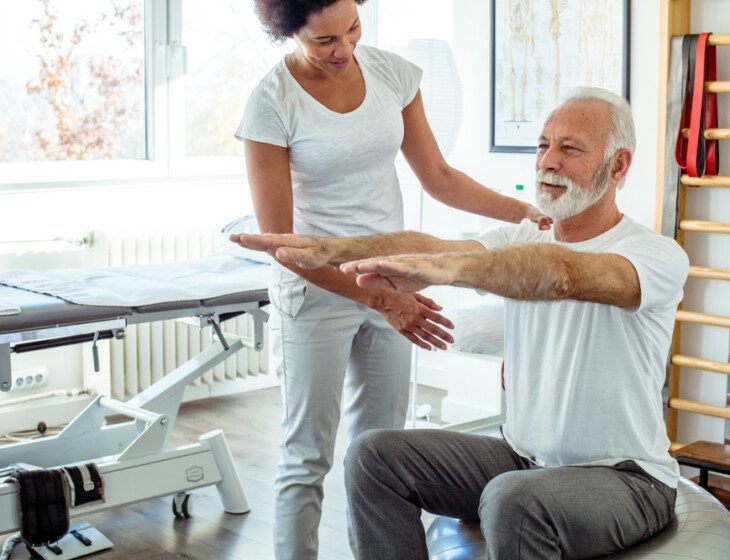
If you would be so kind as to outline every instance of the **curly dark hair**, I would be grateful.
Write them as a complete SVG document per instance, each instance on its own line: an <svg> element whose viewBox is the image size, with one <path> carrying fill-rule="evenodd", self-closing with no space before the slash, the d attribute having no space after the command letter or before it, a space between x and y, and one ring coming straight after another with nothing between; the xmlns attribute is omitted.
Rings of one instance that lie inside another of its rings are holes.
<svg viewBox="0 0 730 560"><path fill-rule="evenodd" d="M305 25L307 20L311 14L316 13L337 2L339 0L254 0L256 14L261 22L267 34L275 41L280 41L290 37ZM354 0L359 6L368 0Z"/></svg>

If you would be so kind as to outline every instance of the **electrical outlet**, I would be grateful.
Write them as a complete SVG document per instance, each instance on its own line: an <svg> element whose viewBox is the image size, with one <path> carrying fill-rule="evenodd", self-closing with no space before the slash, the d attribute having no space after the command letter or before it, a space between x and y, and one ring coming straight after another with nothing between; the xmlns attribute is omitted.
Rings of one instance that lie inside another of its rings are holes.
<svg viewBox="0 0 730 560"><path fill-rule="evenodd" d="M39 366L37 367L29 368L12 372L12 386L11 390L15 391L22 390L32 390L48 384L49 374L48 368L44 366Z"/></svg>

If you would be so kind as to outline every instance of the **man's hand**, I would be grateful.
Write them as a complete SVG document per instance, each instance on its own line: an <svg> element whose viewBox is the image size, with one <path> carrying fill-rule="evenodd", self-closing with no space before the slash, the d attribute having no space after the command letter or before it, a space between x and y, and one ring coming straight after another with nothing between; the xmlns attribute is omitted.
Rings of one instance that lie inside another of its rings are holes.
<svg viewBox="0 0 730 560"><path fill-rule="evenodd" d="M419 291L430 285L448 285L453 283L456 276L455 261L453 252L443 254L429 254L399 255L388 257L379 257L345 263L339 267L343 272L358 274L357 283L360 287L371 288L385 288L396 291L411 293Z"/></svg>
<svg viewBox="0 0 730 560"><path fill-rule="evenodd" d="M304 269L315 269L320 268L328 264L333 252L330 238L306 236L295 234L235 234L230 236L231 241L249 249L267 252L279 261L293 263Z"/></svg>
<svg viewBox="0 0 730 560"><path fill-rule="evenodd" d="M390 292L384 297L380 299L378 305L373 308L382 314L389 324L414 344L426 350L431 350L433 345L446 351L447 343L454 343L453 337L438 325L451 329L455 328L453 323L445 317L438 313L442 308L432 300L420 294L402 294Z"/></svg>

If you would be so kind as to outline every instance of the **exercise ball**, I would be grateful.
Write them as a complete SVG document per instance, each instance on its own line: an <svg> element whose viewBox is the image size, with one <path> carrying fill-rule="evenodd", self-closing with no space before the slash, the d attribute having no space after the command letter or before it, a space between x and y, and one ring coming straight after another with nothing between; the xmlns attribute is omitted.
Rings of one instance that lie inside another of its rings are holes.
<svg viewBox="0 0 730 560"><path fill-rule="evenodd" d="M603 558L613 560L727 560L730 552L730 512L707 491L682 477L678 486L674 518L662 531L653 537L627 550L609 555ZM430 560L487 560L486 544L480 530L478 521L462 521L446 517L437 517L428 529L426 537Z"/></svg>

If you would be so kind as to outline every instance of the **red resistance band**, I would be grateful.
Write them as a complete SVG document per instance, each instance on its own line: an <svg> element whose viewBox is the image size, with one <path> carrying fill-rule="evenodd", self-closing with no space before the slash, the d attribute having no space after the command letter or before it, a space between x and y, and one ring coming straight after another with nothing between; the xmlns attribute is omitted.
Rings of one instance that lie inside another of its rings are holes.
<svg viewBox="0 0 730 560"><path fill-rule="evenodd" d="M685 36L683 47L683 65L687 70L684 101L675 151L675 158L679 166L691 177L699 177L706 174L715 175L719 166L717 146L717 140L704 140L704 128L717 128L717 94L704 92L705 82L716 80L716 46L707 46L707 40L711 33L703 33L698 35ZM681 135L684 128L689 128L689 138L685 140Z"/></svg>

